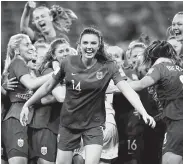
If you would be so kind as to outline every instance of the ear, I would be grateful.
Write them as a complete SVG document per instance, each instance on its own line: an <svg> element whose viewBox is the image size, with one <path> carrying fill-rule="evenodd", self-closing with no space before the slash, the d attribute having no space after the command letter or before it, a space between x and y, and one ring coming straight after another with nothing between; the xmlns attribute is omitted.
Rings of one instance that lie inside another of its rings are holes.
<svg viewBox="0 0 183 164"><path fill-rule="evenodd" d="M20 53L19 49L15 49L15 51L14 51L16 55L20 54Z"/></svg>

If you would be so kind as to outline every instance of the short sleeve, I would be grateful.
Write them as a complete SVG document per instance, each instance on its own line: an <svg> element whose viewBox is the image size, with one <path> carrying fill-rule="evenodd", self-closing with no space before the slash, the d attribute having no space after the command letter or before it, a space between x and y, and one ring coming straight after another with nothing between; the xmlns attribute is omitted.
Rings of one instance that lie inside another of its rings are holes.
<svg viewBox="0 0 183 164"><path fill-rule="evenodd" d="M114 82L115 85L119 82L123 80L126 80L127 78L123 70L121 69L123 68L118 69L120 68L116 65L118 64L113 63L111 68L112 70L111 69L112 73L112 78Z"/></svg>
<svg viewBox="0 0 183 164"><path fill-rule="evenodd" d="M62 62L60 68L55 71L54 72L52 76L57 82L59 82L63 80L65 76L65 71L66 61L67 63L66 59L66 57Z"/></svg>
<svg viewBox="0 0 183 164"><path fill-rule="evenodd" d="M12 66L13 71L14 69L15 76L16 76L19 81L21 77L26 74L29 74L29 69L27 65L26 65L24 61L20 60L16 60L14 64Z"/></svg>
<svg viewBox="0 0 183 164"><path fill-rule="evenodd" d="M150 76L155 82L159 81L161 78L161 74L163 74L164 70L162 66L162 64L158 64L149 69L148 74L147 72L146 76Z"/></svg>

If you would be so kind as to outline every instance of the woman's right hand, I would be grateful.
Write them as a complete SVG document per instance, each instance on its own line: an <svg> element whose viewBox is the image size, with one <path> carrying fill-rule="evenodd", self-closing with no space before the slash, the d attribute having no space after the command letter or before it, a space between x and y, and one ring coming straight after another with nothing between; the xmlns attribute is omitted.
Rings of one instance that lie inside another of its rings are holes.
<svg viewBox="0 0 183 164"><path fill-rule="evenodd" d="M28 1L26 5L28 7L33 9L36 8L36 3L33 1Z"/></svg>
<svg viewBox="0 0 183 164"><path fill-rule="evenodd" d="M10 79L6 78L5 79L2 85L2 86L6 91L10 90L14 90L17 86L16 84L18 84L18 80L17 82L16 77L14 77Z"/></svg>
<svg viewBox="0 0 183 164"><path fill-rule="evenodd" d="M28 121L29 109L27 105L25 103L20 114L20 122L22 126L26 126Z"/></svg>

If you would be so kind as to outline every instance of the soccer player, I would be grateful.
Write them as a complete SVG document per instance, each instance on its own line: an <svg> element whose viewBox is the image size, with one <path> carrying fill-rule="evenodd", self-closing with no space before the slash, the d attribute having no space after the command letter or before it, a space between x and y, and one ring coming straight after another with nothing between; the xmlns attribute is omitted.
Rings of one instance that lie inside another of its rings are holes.
<svg viewBox="0 0 183 164"><path fill-rule="evenodd" d="M166 164L170 163L177 164L181 164L183 161L182 159L183 155L183 107L183 70L180 66L180 58L178 58L176 53L172 46L166 41L154 41L145 51L145 56L143 64L147 66L148 74L139 81L134 81L130 83L131 87L137 90L141 90L150 86L155 85L158 98L163 108L163 115L166 122L167 129L166 130L163 147L163 151L162 164Z"/></svg>
<svg viewBox="0 0 183 164"><path fill-rule="evenodd" d="M116 119L119 135L119 156L116 162L114 163L122 163L120 162L133 164L137 163L139 164L141 163L143 147L143 133L144 125L142 121L140 120L139 115L136 115L134 108L124 96L120 93L115 92L114 95L113 102L113 106L116 112L115 119ZM137 71L136 73L136 68L139 62L140 62L141 56L146 47L144 44L136 41L134 41L130 43L130 44L127 51L126 56L123 53L123 51L118 51L119 47L114 46L108 49L109 55L110 53L117 62L118 60L118 65L121 70L124 70L124 73L127 75L128 81L137 80L138 80ZM123 61L122 58L127 59ZM141 98L141 93L140 96Z"/></svg>
<svg viewBox="0 0 183 164"><path fill-rule="evenodd" d="M38 163L43 164L54 164L56 160L57 144L57 139L59 120L60 111L62 103L57 103L57 99L55 97L55 93L62 95L62 91L63 93L63 97L65 97L65 87L63 91L62 90L58 85L57 87L53 89L51 94L49 94L43 98L42 98L40 103L35 105L33 109L34 109L34 114L31 122L29 125L30 133L29 137L30 143L30 151L29 155L31 160L38 160ZM40 77L41 76L45 75L51 72L53 72L53 70L51 66L52 62L50 53L48 53L48 45L47 47L45 43L37 43L37 45L35 45L38 55L37 54L36 65L36 76ZM61 99L64 100L64 98ZM38 53L40 52L41 54ZM50 141L52 142L47 142Z"/></svg>
<svg viewBox="0 0 183 164"><path fill-rule="evenodd" d="M100 160L103 142L103 134L102 127L105 122L105 92L110 81L112 79L119 89L135 107L143 117L144 121L153 127L155 126L155 122L153 118L147 114L138 96L123 79L126 78L121 76L115 63L108 59L104 51L104 43L103 38L100 32L93 28L87 28L80 34L79 42L78 55L70 56L66 57L61 64L60 70L56 71L52 78L39 88L31 98L25 104L20 115L21 124L26 127L29 111L29 107L42 97L51 91L59 82L65 78L66 88L66 95L61 112L59 132L60 136L58 144L58 147L56 163L64 163L71 164L73 155L73 150L79 147L79 144L82 136L85 148L85 164L91 164L98 163Z"/></svg>
<svg viewBox="0 0 183 164"><path fill-rule="evenodd" d="M177 13L177 15L176 13L172 21L172 27L171 25L172 31L174 34L177 40L182 41L183 43L183 11L180 12Z"/></svg>
<svg viewBox="0 0 183 164"><path fill-rule="evenodd" d="M69 40L66 34L70 31L70 26L72 25L72 21L77 19L76 15L72 10L63 8L57 5L53 5L50 9L45 6L42 6L36 7L36 3L32 1L28 1L25 5L23 13L21 18L20 27L21 32L26 33L30 38L33 42L38 41L44 41L50 43L56 38L60 38L61 37L66 39ZM29 24L31 13L33 14L33 23L38 31L39 32L34 31L29 25Z"/></svg>
<svg viewBox="0 0 183 164"><path fill-rule="evenodd" d="M29 69L26 64L31 60L32 56L35 52L35 49L30 40L28 36L24 34L18 34L11 37L8 44L6 61L5 62L5 68L4 72L9 73L8 79L15 77L18 81L17 87L12 90L8 91L7 95L8 95L12 104L8 112L2 122L2 140L4 144L9 164L26 164L28 157L28 138L27 133L28 127L23 127L20 123L19 118L20 120L20 113L25 102L32 94L32 90L36 89L39 87L51 77L52 73L42 77L36 78L32 78L29 73ZM29 116L29 123L32 116L32 111Z"/></svg>

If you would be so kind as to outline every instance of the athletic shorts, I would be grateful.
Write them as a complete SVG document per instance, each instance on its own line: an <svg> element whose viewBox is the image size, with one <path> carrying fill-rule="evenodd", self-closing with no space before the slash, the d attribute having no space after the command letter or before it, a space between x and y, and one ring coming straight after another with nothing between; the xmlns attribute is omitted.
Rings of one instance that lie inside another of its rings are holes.
<svg viewBox="0 0 183 164"><path fill-rule="evenodd" d="M133 159L136 159L137 161L141 161L142 153L144 150L144 144L143 137L144 125L145 125L143 121L139 116L136 116L132 113L134 112L129 112L121 117L121 122L122 126L120 127L119 121L118 124L118 129L120 133L119 136L119 151L118 155L119 161L129 161Z"/></svg>
<svg viewBox="0 0 183 164"><path fill-rule="evenodd" d="M26 125L25 127L21 125L19 120L14 118L10 118L2 122L2 141L4 144L6 152L8 159L19 156L22 157L28 157L28 137L27 132L28 128Z"/></svg>
<svg viewBox="0 0 183 164"><path fill-rule="evenodd" d="M163 151L163 155L164 154L167 152L171 152L175 154L179 155L183 157L183 120L176 120L166 119L166 121L167 129L164 137L163 148L162 147Z"/></svg>
<svg viewBox="0 0 183 164"><path fill-rule="evenodd" d="M46 129L34 129L30 128L32 129L31 135L30 139L31 138L29 145L30 145L29 149L30 153L30 159L37 158L41 158L45 160L50 162L54 162L56 161L57 147L57 135L55 134L50 130L45 128Z"/></svg>
<svg viewBox="0 0 183 164"><path fill-rule="evenodd" d="M58 141L58 149L65 151L73 151L78 148L80 147L81 137L82 135L84 146L86 145L90 145L94 144L103 145L103 127L101 126L92 128L85 130L72 129L61 126L59 126Z"/></svg>
<svg viewBox="0 0 183 164"><path fill-rule="evenodd" d="M114 159L118 157L118 149L119 145L118 134L117 129L115 125L111 123L106 123L105 126L105 128L103 132L104 137L103 138L103 146L102 150L101 159L110 160ZM85 159L85 155L84 146L82 141L81 139L80 148L75 150L74 152L74 156L75 155L79 154L80 155Z"/></svg>

